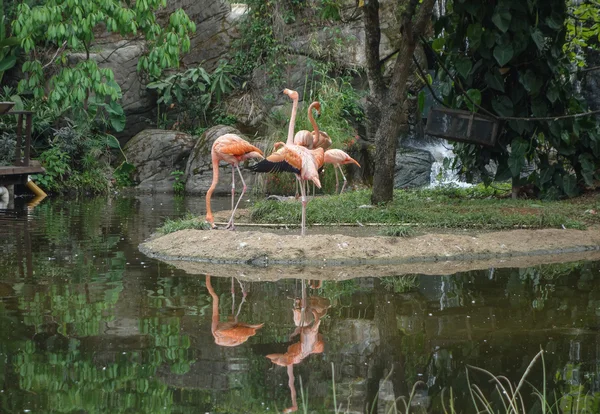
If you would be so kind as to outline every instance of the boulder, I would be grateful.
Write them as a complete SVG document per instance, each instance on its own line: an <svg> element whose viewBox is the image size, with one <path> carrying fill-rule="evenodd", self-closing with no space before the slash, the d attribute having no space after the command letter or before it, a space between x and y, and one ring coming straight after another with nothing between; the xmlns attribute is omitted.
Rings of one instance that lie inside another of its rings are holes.
<svg viewBox="0 0 600 414"><path fill-rule="evenodd" d="M408 188L426 186L430 184L431 180L431 169L432 165L435 160L432 154L428 151L424 149L412 149L399 150L396 155L395 165L396 165L394 176L394 188Z"/></svg>
<svg viewBox="0 0 600 414"><path fill-rule="evenodd" d="M178 170L183 171L186 167L186 163L195 143L195 138L188 134L176 131L149 129L139 133L126 144L123 150L128 162L135 166L133 180L138 183L137 189L155 192L172 192L175 178L171 173Z"/></svg>
<svg viewBox="0 0 600 414"><path fill-rule="evenodd" d="M200 64L209 72L216 68L220 60L228 57L232 40L238 37L238 31L236 25L238 20L245 12L245 5L232 5L228 2L223 0L206 0L202 1L192 0L170 0L165 10L156 15L158 20L166 23L169 15L179 8L183 9L196 25L196 32L190 38L190 51L182 57L184 65L190 67Z"/></svg>
<svg viewBox="0 0 600 414"><path fill-rule="evenodd" d="M230 126L218 125L207 129L197 142L188 160L184 176L186 184L186 192L193 194L203 194L207 192L212 182L213 176L213 170L211 156L211 149L214 142L217 138L224 134L232 133L244 137L238 130ZM223 195L231 193L232 170L230 165L221 162L219 168L219 181L214 193ZM248 171L243 171L244 179L248 187L255 185L257 174ZM236 172L236 191L241 191L241 183L239 180L239 176Z"/></svg>

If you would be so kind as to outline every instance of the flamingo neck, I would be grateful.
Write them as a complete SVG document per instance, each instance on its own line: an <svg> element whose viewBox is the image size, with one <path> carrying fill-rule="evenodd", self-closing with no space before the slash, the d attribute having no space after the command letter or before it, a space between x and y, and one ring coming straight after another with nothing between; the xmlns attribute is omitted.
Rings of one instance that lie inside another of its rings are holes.
<svg viewBox="0 0 600 414"><path fill-rule="evenodd" d="M212 307L212 318L211 331L214 335L217 329L219 320L219 298L216 294L212 286L210 278L212 278L208 275L206 275L206 285L209 292L213 300Z"/></svg>
<svg viewBox="0 0 600 414"><path fill-rule="evenodd" d="M308 117L311 124L313 128L315 136L314 135L313 141L318 144L320 139L319 128L313 116L312 111L313 107L317 105L319 103L317 102L312 102L308 109Z"/></svg>
<svg viewBox="0 0 600 414"><path fill-rule="evenodd" d="M217 185L219 176L219 160L213 151L211 155L212 160L213 172L213 177L211 185L206 194L206 221L210 223L211 227L214 223L214 220L211 207L211 198L214 191Z"/></svg>
<svg viewBox="0 0 600 414"><path fill-rule="evenodd" d="M298 102L298 98L294 99L293 98L293 102L291 115L288 132L288 139L287 137L286 145L293 145L294 133L295 125L295 121L297 110Z"/></svg>

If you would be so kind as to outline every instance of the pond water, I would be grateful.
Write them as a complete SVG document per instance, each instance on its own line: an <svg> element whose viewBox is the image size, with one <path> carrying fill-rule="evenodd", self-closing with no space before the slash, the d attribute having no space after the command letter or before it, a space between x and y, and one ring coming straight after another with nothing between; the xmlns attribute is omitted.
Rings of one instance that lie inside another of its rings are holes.
<svg viewBox="0 0 600 414"><path fill-rule="evenodd" d="M252 282L185 273L141 254L136 247L166 219L184 215L188 211L203 215L203 199L162 196L111 197L74 200L48 199L30 211L19 199L15 211L0 210L0 412L86 412L195 413L280 412L297 404L299 412L333 412L336 405L344 412L384 412L393 399L413 393L412 412L444 413L442 400L449 411L450 391L456 412L476 412L469 386L477 386L492 405L502 407L490 377L473 367L479 367L517 383L540 349L546 352L530 369L522 394L528 412L540 412L532 386L560 399L553 412L600 412L600 262L575 262L520 269L494 269L439 276L410 275L355 279L337 283L311 281L309 269L305 279L274 282Z"/></svg>

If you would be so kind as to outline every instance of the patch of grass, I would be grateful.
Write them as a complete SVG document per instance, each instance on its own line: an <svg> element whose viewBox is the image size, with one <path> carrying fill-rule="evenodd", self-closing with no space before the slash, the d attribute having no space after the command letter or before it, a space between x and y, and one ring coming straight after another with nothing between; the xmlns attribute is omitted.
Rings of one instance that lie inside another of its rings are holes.
<svg viewBox="0 0 600 414"><path fill-rule="evenodd" d="M161 227L157 229L157 232L164 234L168 234L177 231L187 229L207 230L211 227L204 220L204 218L196 216L190 213L183 217L176 219L167 219Z"/></svg>
<svg viewBox="0 0 600 414"><path fill-rule="evenodd" d="M412 227L408 226L390 226L392 227L387 227L380 231L380 234L384 236L397 237L410 237L415 235L415 231Z"/></svg>
<svg viewBox="0 0 600 414"><path fill-rule="evenodd" d="M493 230L519 228L559 228L584 229L589 225L600 224L600 193L576 199L551 201L499 198L498 189L487 189L481 185L466 189L454 188L403 190L395 190L394 201L385 205L374 206L370 204L371 191L365 190L348 192L341 195L316 197L309 202L307 208L307 223L337 224L344 223L376 223L389 225L393 228L421 226L425 228L468 228ZM301 215L301 203L264 200L256 203L250 208L252 221L259 223L270 223L283 224L299 222Z"/></svg>

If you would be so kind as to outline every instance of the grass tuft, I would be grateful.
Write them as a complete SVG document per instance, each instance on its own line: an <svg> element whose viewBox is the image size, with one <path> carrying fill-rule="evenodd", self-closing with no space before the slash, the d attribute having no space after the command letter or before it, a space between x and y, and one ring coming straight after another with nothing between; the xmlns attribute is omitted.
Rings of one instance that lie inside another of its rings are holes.
<svg viewBox="0 0 600 414"><path fill-rule="evenodd" d="M380 234L384 236L397 237L411 237L416 234L415 230L409 226L390 226L392 227L387 227L381 230Z"/></svg>
<svg viewBox="0 0 600 414"><path fill-rule="evenodd" d="M167 234L181 230L188 229L207 230L211 227L205 222L203 218L196 216L191 213L187 213L184 217L176 219L167 219L161 227L156 230L162 234Z"/></svg>

